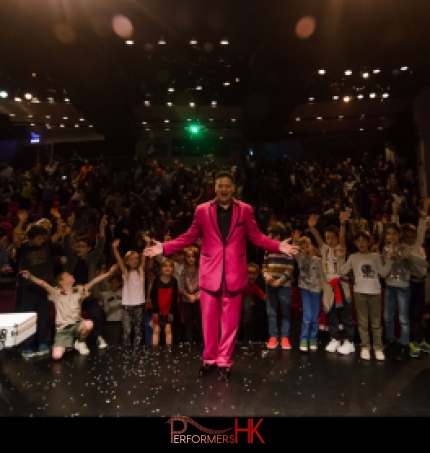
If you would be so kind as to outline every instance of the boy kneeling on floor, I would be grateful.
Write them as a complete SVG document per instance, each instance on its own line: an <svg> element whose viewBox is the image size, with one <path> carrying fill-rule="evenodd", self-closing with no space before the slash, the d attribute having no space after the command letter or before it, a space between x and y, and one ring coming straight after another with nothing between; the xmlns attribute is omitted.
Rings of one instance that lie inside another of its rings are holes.
<svg viewBox="0 0 430 453"><path fill-rule="evenodd" d="M53 287L46 282L34 276L28 270L23 270L19 273L25 278L40 286L46 290L48 294L48 299L54 303L56 314L55 336L52 351L52 357L55 361L61 359L67 349L74 347L81 355L88 355L90 352L85 342L85 338L89 335L93 327L93 321L82 317L82 312L81 307L83 299L88 296L91 288L95 284L113 274L117 267L113 265L109 272L99 275L85 285L74 285L75 281L74 277L68 272L63 272L58 275L57 280L58 287Z"/></svg>

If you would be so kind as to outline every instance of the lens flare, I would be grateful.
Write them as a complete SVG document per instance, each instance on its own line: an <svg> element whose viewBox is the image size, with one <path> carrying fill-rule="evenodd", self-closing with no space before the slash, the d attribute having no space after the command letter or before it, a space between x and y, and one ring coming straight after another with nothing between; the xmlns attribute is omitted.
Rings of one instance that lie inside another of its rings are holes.
<svg viewBox="0 0 430 453"><path fill-rule="evenodd" d="M305 16L299 20L296 25L295 32L298 38L302 39L306 39L310 37L314 32L315 31L316 23L315 19L311 16Z"/></svg>
<svg viewBox="0 0 430 453"><path fill-rule="evenodd" d="M129 38L132 36L133 32L133 26L131 22L127 17L121 15L117 15L113 17L112 22L112 27L115 33L122 38Z"/></svg>

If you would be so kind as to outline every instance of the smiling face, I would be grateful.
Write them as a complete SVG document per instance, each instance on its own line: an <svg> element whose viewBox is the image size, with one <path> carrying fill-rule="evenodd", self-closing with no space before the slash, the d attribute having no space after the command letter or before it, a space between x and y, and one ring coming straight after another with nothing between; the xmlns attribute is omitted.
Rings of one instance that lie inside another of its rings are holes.
<svg viewBox="0 0 430 453"><path fill-rule="evenodd" d="M215 183L215 189L216 199L219 204L224 207L228 207L232 201L235 188L233 181L228 177L224 176L217 179Z"/></svg>
<svg viewBox="0 0 430 453"><path fill-rule="evenodd" d="M125 258L124 259L124 263L132 270L137 269L140 265L140 255L136 252L128 252Z"/></svg>
<svg viewBox="0 0 430 453"><path fill-rule="evenodd" d="M75 278L71 274L67 272L63 272L61 275L61 276L58 283L61 288L71 286L73 286L75 282Z"/></svg>

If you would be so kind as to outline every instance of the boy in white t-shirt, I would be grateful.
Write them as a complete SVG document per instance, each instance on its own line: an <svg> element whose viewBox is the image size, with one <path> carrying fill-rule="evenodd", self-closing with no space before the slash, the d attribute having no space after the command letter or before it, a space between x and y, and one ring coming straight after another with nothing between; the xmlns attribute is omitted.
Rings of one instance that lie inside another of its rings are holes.
<svg viewBox="0 0 430 453"><path fill-rule="evenodd" d="M371 237L370 232L362 230L358 232L354 238L354 243L358 250L350 255L345 263L341 265L340 270L341 274L347 274L352 270L354 278L354 287L353 287L355 306L357 313L358 325L358 329L361 342L361 351L360 355L362 360L370 360L371 338L370 340L369 325L370 320L372 342L375 358L379 361L385 360L385 356L383 350L382 325L382 310L381 287L380 277L385 278L391 268L392 260L383 261L381 255L370 251Z"/></svg>

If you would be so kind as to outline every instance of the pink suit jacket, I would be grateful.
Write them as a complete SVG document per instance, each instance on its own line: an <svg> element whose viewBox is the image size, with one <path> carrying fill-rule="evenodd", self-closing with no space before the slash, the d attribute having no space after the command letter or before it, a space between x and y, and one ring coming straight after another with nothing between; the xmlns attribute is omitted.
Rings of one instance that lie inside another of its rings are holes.
<svg viewBox="0 0 430 453"><path fill-rule="evenodd" d="M174 239L163 243L163 254L168 256L194 243L201 237L201 247L199 277L199 289L216 292L222 288L223 279L225 278L226 288L232 292L242 290L248 282L246 268L247 264L246 249L246 238L254 244L272 253L279 252L279 241L272 240L260 231L255 220L253 209L249 204L233 199L232 208L232 217L231 226L225 244L222 239L217 220L217 204L215 199L197 206L192 224L186 232Z"/></svg>

